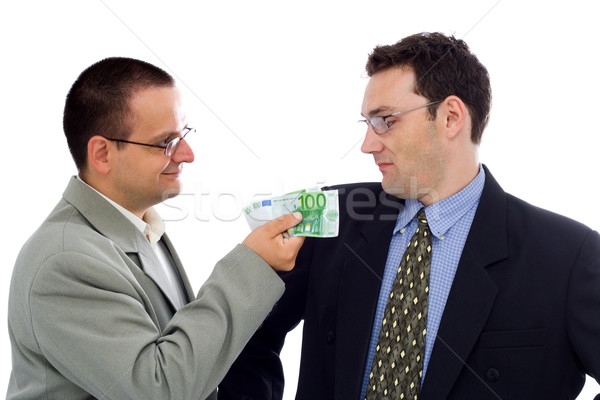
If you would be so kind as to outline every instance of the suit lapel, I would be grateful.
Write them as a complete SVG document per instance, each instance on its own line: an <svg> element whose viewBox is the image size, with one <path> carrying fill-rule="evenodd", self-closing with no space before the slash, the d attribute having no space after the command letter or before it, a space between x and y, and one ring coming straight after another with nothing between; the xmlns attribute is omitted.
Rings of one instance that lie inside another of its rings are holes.
<svg viewBox="0 0 600 400"><path fill-rule="evenodd" d="M172 258L177 272L181 280L181 282L186 294L186 301L188 302L196 297L183 266L183 265L172 243L166 233L165 233L161 239L164 243L170 254Z"/></svg>
<svg viewBox="0 0 600 400"><path fill-rule="evenodd" d="M156 284L141 268L141 262L138 256L138 253L127 253L127 255L131 261L126 263L129 269L146 294L149 302L147 309L149 314L160 331L164 331L167 325L173 317L174 310L169 302L163 300L164 295ZM156 300L160 298L160 302Z"/></svg>
<svg viewBox="0 0 600 400"><path fill-rule="evenodd" d="M136 240L138 241L138 247L140 250L138 254L142 265L142 268L146 275L150 277L155 284L159 287L163 295L168 301L175 311L178 309L176 302L170 297L170 290L166 275L163 270L164 268L159 259L156 253L146 238L141 234L136 236Z"/></svg>
<svg viewBox="0 0 600 400"><path fill-rule="evenodd" d="M62 197L77 209L99 233L113 241L124 253L138 253L139 251L137 236L143 237L139 230L105 199L94 190L73 176Z"/></svg>
<svg viewBox="0 0 600 400"><path fill-rule="evenodd" d="M346 257L341 273L338 300L336 351L335 366L336 372L335 389L336 397L341 399L356 398L361 390L365 364L368 352L369 341L364 338L371 338L371 331L389 247L398 212L403 205L396 200L390 200L390 203L381 204L374 210L371 221L364 221L359 228L359 233L355 230L349 230L356 233L342 244Z"/></svg>
<svg viewBox="0 0 600 400"><path fill-rule="evenodd" d="M423 386L420 398L424 400L441 400L446 399L459 374L466 366L466 361L480 335L495 301L497 289L485 268L507 257L506 195L485 167L486 180L478 208L467 239L444 311Z"/></svg>
<svg viewBox="0 0 600 400"><path fill-rule="evenodd" d="M73 176L62 197L70 203L88 220L90 224L104 236L111 240L126 254L137 254L143 271L161 290L164 298L174 307L173 301L168 296L163 283L148 274L148 270L154 268L161 268L159 259L143 234L112 205L95 191ZM178 256L175 262L177 269L181 269ZM191 290L187 285L185 290ZM174 254L171 246L169 250ZM145 285L138 280L139 284Z"/></svg>

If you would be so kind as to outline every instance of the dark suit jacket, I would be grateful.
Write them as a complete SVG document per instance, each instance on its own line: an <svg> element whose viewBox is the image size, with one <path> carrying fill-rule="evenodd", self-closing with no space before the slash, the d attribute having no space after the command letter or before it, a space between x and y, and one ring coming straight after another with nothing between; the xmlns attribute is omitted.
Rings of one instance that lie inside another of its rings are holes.
<svg viewBox="0 0 600 400"><path fill-rule="evenodd" d="M600 235L584 225L528 204L504 192L486 168L485 187L452 285L419 400L574 399L583 386L586 373L598 379L600 375ZM332 239L307 239L294 271L284 276L287 288L284 296L233 366L219 390L219 399L281 399L283 387L282 369L278 356L287 332L304 319L302 354L297 399L358 400L360 393L374 314L392 232L401 203L383 192L380 184L355 184L336 187L340 190L340 236Z"/></svg>

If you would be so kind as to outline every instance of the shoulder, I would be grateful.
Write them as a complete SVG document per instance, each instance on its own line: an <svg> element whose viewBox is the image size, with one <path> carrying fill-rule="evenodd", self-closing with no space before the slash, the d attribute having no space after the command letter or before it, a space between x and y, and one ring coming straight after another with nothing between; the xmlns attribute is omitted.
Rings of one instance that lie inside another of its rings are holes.
<svg viewBox="0 0 600 400"><path fill-rule="evenodd" d="M584 224L557 213L534 205L511 194L505 192L494 178L488 169L484 166L486 173L486 180L479 204L476 217L480 223L479 228L484 230L483 224L491 224L497 227L507 225L509 237L521 239L528 243L538 239L545 243L550 243L560 241L570 242L583 240L583 237L594 231Z"/></svg>
<svg viewBox="0 0 600 400"><path fill-rule="evenodd" d="M54 209L33 234L25 244L22 251L31 250L38 254L45 254L54 253L62 251L75 250L77 246L84 245L87 249L92 244L101 242L107 239L99 233L75 207L62 199Z"/></svg>
<svg viewBox="0 0 600 400"><path fill-rule="evenodd" d="M551 235L556 235L559 231L561 236L566 235L587 235L593 230L581 222L557 213L531 204L511 194L506 194L507 203L508 223L519 226L527 226L536 229L544 236Z"/></svg>
<svg viewBox="0 0 600 400"><path fill-rule="evenodd" d="M509 253L519 255L537 264L543 261L548 269L553 265L563 267L567 265L574 265L575 260L581 259L582 255L588 254L585 258L600 258L600 236L596 231L582 223L573 219L531 204L510 194L506 194L506 237Z"/></svg>
<svg viewBox="0 0 600 400"><path fill-rule="evenodd" d="M124 258L116 244L96 230L78 210L68 202L61 200L46 219L24 244L16 260L13 272L13 280L32 283L39 277L42 270L58 272L68 266L73 275L80 275L91 271L82 267L96 263L100 265L117 265L116 261L120 261Z"/></svg>

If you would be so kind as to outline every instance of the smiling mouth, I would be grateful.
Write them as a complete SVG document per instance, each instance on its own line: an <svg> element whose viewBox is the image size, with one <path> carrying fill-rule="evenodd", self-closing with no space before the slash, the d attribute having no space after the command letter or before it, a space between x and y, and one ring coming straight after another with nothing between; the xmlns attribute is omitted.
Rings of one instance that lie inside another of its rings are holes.
<svg viewBox="0 0 600 400"><path fill-rule="evenodd" d="M379 170L381 171L393 165L392 163L379 162L375 164L379 167Z"/></svg>
<svg viewBox="0 0 600 400"><path fill-rule="evenodd" d="M181 174L182 170L181 166L176 169L171 171L165 171L161 174L163 175L176 176L174 175L178 176Z"/></svg>

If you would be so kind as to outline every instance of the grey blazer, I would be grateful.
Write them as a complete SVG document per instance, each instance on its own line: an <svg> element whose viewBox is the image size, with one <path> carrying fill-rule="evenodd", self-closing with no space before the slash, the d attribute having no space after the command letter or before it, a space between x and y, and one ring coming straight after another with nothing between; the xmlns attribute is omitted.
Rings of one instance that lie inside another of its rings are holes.
<svg viewBox="0 0 600 400"><path fill-rule="evenodd" d="M9 300L8 321L12 352L12 368L7 399L204 399L211 395L241 350L284 291L284 284L261 257L243 245L238 245L216 265L210 277L195 296L175 251L168 239L164 239L176 265L183 285L191 301L177 312L158 286L144 271L145 266L159 261L143 234L116 209L89 187L73 177L64 193L62 199L41 226L24 245L14 267Z"/></svg>

